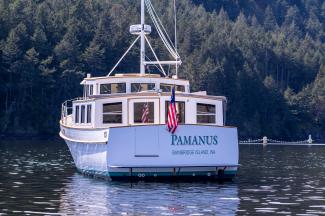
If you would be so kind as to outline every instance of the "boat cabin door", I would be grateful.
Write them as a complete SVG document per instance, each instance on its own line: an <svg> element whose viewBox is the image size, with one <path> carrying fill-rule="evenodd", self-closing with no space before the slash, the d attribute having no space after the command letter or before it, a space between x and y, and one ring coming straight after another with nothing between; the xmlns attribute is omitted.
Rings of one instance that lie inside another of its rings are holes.
<svg viewBox="0 0 325 216"><path fill-rule="evenodd" d="M159 133L160 113L160 107L159 99L143 99L136 98L138 99L129 99L128 106L128 117L129 125L136 125L135 130L135 136L134 140L135 148L135 157L159 157ZM157 126L151 126L155 124Z"/></svg>

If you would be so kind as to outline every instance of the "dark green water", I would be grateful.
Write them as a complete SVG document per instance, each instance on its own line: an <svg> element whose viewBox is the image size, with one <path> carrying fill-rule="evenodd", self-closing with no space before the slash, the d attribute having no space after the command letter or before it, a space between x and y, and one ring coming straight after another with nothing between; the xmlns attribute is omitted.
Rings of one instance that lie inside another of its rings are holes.
<svg viewBox="0 0 325 216"><path fill-rule="evenodd" d="M214 183L138 183L132 184L128 183L108 182L103 180L86 177L77 173L67 148L60 139L52 141L0 141L0 215L125 215L274 215L316 215L325 214L325 146L269 146L265 147L257 146L240 146L240 168L239 175L233 183L218 184Z"/></svg>

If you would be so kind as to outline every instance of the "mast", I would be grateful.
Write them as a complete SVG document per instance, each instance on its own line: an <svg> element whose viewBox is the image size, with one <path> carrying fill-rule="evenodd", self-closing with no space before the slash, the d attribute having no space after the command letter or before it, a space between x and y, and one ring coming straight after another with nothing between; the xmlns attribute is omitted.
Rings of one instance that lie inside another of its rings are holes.
<svg viewBox="0 0 325 216"><path fill-rule="evenodd" d="M140 75L145 75L145 69L146 65L155 65L160 71L164 76L168 76L164 70L163 65L176 65L176 78L178 74L178 68L182 62L178 53L177 50L176 13L176 1L174 0L175 20L175 46L172 41L168 35L167 32L157 14L150 0L141 0L141 24L131 25L130 28L130 33L138 36L135 40L118 61L107 75L109 77L132 48L140 38ZM160 61L151 44L147 37L151 32L151 26L145 24L145 10L147 6L148 13L155 27L160 38L164 44L166 48L169 53L175 60L169 61ZM147 41L149 47L155 58L155 61L150 60L146 62L145 47Z"/></svg>
<svg viewBox="0 0 325 216"><path fill-rule="evenodd" d="M176 0L174 0L174 31L175 31L174 35L175 37L174 41L175 47L175 51L177 54L177 17L176 4ZM178 77L178 64L175 64L176 70L176 77ZM179 60L178 57L174 60L178 61Z"/></svg>
<svg viewBox="0 0 325 216"><path fill-rule="evenodd" d="M145 24L145 0L141 0L141 35L140 33L141 37L140 42L141 43L140 54L140 74L143 75L145 74L145 30L144 32Z"/></svg>

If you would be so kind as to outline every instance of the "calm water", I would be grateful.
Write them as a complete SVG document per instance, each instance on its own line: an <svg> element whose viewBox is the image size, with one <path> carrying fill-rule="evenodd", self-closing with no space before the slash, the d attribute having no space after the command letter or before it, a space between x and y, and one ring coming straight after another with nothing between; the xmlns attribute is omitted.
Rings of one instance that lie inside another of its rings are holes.
<svg viewBox="0 0 325 216"><path fill-rule="evenodd" d="M203 215L270 215L274 214L293 215L316 215L325 214L325 147L291 146L268 146L264 148L256 146L240 146L240 161L241 165L239 175L233 183L226 183L222 185L215 183L138 183L134 184L110 182L83 176L76 172L67 148L59 139L55 141L38 141L0 142L0 215L84 215Z"/></svg>

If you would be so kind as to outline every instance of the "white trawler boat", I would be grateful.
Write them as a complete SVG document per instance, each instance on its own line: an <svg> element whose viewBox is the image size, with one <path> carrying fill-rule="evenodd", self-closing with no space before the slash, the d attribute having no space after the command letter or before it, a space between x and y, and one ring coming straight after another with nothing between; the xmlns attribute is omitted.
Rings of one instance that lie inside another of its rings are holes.
<svg viewBox="0 0 325 216"><path fill-rule="evenodd" d="M238 164L238 146L237 129L233 127L225 127L225 120L226 98L222 96L211 96L203 92L190 92L190 85L188 80L178 79L178 68L181 62L176 46L172 43L154 9L150 0L141 0L141 24L130 26L131 34L137 35L136 39L108 75L104 77L92 77L88 74L81 83L84 87L83 98L67 101L62 106L62 117L60 123L61 128L60 135L68 145L77 168L80 172L95 175L108 177L112 179L138 178L147 179L182 177L191 178L231 179L236 175ZM140 63L140 74L117 74L110 76L116 67L139 39L141 44ZM160 37L174 60L170 61L160 61L154 51L147 36L151 31L151 26L145 24L145 5ZM145 68L149 65L155 65L161 70L162 76L158 75L146 74ZM156 61L146 61L145 48L147 42ZM175 71L173 76L166 75L164 65L175 65ZM175 25L175 42L176 40L176 23Z"/></svg>

